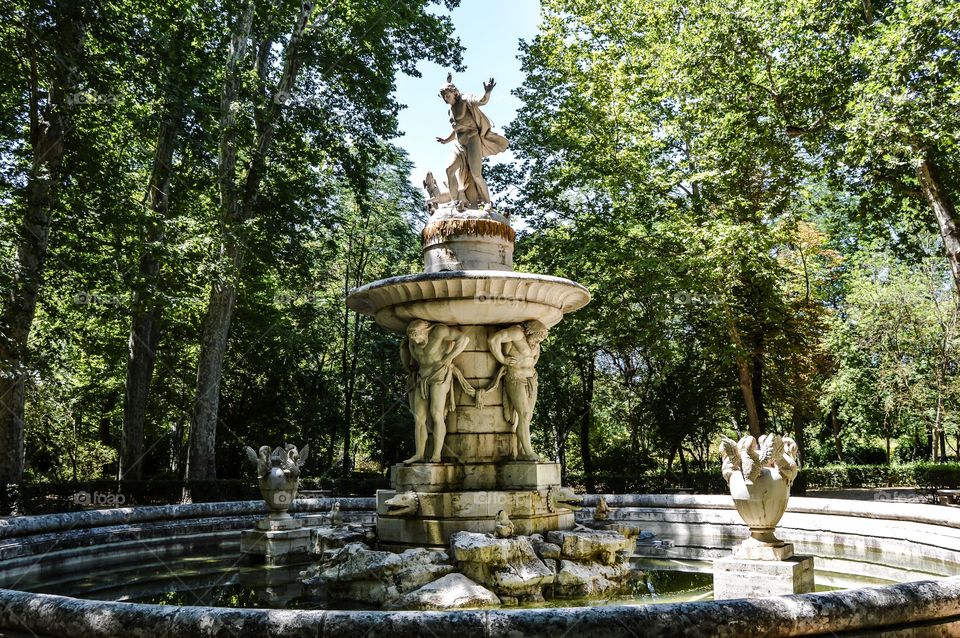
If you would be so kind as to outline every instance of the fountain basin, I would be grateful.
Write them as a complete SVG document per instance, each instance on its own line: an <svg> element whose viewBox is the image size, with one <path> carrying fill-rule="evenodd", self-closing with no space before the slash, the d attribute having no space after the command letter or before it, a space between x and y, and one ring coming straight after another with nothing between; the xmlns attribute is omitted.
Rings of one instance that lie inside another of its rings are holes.
<svg viewBox="0 0 960 638"><path fill-rule="evenodd" d="M471 270L424 273L395 277L376 281L353 290L346 299L349 309L372 316L379 325L394 332L404 332L411 320L418 319L450 325L507 325L538 319L549 328L557 324L565 314L583 307L590 301L590 294L586 288L568 279L544 275L492 270Z"/></svg>
<svg viewBox="0 0 960 638"><path fill-rule="evenodd" d="M5 635L75 637L181 635L214 636L260 635L269 636L409 636L430 635L494 636L523 635L635 636L639 626L647 636L749 636L828 635L849 631L872 636L955 635L960 627L960 520L960 510L930 505L793 498L780 526L779 533L802 553L816 555L818 584L851 589L754 600L725 600L661 604L442 612L277 609L143 604L35 593L36 586L66 580L73 573L117 565L113 587L126 580L133 594L140 585L136 561L146 557L183 555L202 547L220 547L224 553L238 551L240 529L249 528L266 511L262 503L248 502L116 509L0 520L0 588L0 629ZM709 572L712 561L750 533L739 519L728 496L608 495L612 521L634 521L674 542L674 547L639 549L633 560L641 568ZM374 498L340 499L345 520L372 520ZM333 500L296 500L293 512L328 511ZM589 520L596 497L587 496L577 518Z"/></svg>

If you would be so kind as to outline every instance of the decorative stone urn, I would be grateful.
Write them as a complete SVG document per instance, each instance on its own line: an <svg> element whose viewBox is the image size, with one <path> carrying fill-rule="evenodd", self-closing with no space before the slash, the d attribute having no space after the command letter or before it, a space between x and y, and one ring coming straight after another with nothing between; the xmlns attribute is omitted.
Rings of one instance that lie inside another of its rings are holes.
<svg viewBox="0 0 960 638"><path fill-rule="evenodd" d="M736 558L783 560L793 555L793 546L778 539L775 534L775 529L786 509L791 485L799 470L796 443L790 438L768 433L758 440L752 436L745 436L737 442L725 437L721 440L722 464L722 474L727 482L737 511L750 529L751 537L734 547L733 554Z"/></svg>
<svg viewBox="0 0 960 638"><path fill-rule="evenodd" d="M247 446L245 450L250 461L256 465L260 491L270 511L266 517L257 523L257 529L267 531L298 529L302 523L289 515L288 510L297 496L300 469L307 460L309 449L308 445L298 452L297 448L289 443L284 447L276 447L271 451L270 446L261 446L258 453L251 447Z"/></svg>

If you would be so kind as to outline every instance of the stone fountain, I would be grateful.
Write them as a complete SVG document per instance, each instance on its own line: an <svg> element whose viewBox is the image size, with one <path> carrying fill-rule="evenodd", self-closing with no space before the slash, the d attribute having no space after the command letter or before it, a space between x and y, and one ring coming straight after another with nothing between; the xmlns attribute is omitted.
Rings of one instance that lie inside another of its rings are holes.
<svg viewBox="0 0 960 638"><path fill-rule="evenodd" d="M586 288L568 279L513 271L514 231L507 216L494 211L481 168L482 157L506 150L508 141L491 130L490 122L478 107L486 103L495 84L491 78L481 96L461 94L449 75L439 94L450 107L451 134L436 141L455 145L446 174L449 191L441 191L430 173L427 178L429 220L422 232L423 273L374 281L351 292L346 303L353 310L371 316L383 328L406 335L399 354L406 369L409 406L414 421L415 455L391 469L391 489L377 492L377 533L381 547L397 550L414 547L445 548L455 532L496 533L498 515L509 517L513 534L526 535L573 528L577 496L561 486L559 464L538 459L530 441L530 424L537 397L537 366L541 342L564 315L585 306L591 298Z"/></svg>

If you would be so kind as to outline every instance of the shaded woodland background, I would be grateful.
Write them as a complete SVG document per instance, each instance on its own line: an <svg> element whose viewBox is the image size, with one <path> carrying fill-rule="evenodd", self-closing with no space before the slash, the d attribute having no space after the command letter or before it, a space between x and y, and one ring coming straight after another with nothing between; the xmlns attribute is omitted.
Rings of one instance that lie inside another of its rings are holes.
<svg viewBox="0 0 960 638"><path fill-rule="evenodd" d="M541 33L523 46L523 108L506 130L518 162L489 168L500 208L521 219L516 268L568 277L587 285L595 300L552 331L540 360L540 397L533 427L535 446L572 477L713 470L718 436L778 431L797 437L806 466L949 461L960 457L957 297L960 257L955 204L960 181L960 2L925 0L743 0L578 2L543 0ZM394 79L425 58L460 70L460 44L434 4L456 10L457 1L337 0L330 3L22 0L6 5L0 23L0 291L0 475L6 483L104 479L196 479L247 477L242 446L291 442L311 445L310 476L379 475L409 452L412 437L395 337L345 308L346 291L370 280L419 270L419 230L425 220L421 193L409 183L410 162L390 141L397 133Z"/></svg>

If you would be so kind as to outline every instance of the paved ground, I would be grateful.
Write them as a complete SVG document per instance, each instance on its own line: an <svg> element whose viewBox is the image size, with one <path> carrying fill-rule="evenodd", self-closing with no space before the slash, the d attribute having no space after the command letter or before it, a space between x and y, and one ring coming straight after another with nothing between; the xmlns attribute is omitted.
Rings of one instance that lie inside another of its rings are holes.
<svg viewBox="0 0 960 638"><path fill-rule="evenodd" d="M832 490L810 489L806 490L806 496L814 498L831 498L868 501L895 502L928 503L924 495L914 488L898 488L879 488L871 489L867 488Z"/></svg>

